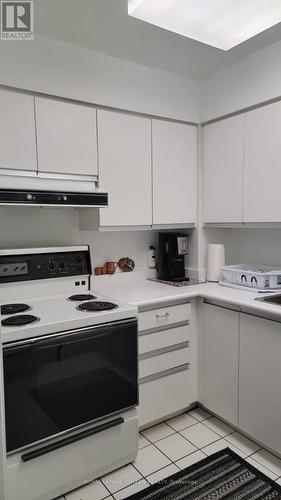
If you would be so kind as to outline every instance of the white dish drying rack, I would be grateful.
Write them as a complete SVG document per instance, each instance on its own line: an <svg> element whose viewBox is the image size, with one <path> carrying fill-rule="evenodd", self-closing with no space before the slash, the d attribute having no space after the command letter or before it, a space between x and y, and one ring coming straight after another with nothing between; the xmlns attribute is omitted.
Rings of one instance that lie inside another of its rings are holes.
<svg viewBox="0 0 281 500"><path fill-rule="evenodd" d="M223 266L221 270L222 272L222 281L219 283L226 286L233 286L236 288L246 289L256 291L264 292L281 290L281 268L274 266L238 264L240 265L227 266Z"/></svg>

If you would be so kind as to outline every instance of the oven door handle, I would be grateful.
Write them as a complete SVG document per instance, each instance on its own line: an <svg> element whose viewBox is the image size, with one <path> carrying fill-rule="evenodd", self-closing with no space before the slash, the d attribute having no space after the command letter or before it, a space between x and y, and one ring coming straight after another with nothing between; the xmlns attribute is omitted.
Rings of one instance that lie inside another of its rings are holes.
<svg viewBox="0 0 281 500"><path fill-rule="evenodd" d="M74 435L69 436L63 439L45 446L23 455L21 457L23 462L27 462L54 451L85 438L104 431L122 424L124 423L124 418L119 417L112 420L91 428L80 432Z"/></svg>

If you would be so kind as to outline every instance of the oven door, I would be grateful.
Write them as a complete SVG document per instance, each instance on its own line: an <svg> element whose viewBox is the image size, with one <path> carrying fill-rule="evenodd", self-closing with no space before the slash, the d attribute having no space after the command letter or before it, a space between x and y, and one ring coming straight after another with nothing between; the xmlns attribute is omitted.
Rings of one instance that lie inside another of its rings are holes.
<svg viewBox="0 0 281 500"><path fill-rule="evenodd" d="M96 420L134 406L138 404L137 322L137 321L133 319L96 326L16 343L4 346L4 375L7 453L25 448L31 445L82 426Z"/></svg>

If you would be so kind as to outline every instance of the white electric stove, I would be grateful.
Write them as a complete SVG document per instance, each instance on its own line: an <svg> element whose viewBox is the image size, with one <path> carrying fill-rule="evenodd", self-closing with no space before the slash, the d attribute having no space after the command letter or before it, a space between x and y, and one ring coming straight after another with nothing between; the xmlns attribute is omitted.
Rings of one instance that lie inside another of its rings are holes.
<svg viewBox="0 0 281 500"><path fill-rule="evenodd" d="M137 452L138 426L136 408L138 400L137 311L135 307L101 296L90 289L91 263L89 248L85 246L6 250L0 252L0 294L4 376L6 429L8 500L50 500L95 478L134 460Z"/></svg>

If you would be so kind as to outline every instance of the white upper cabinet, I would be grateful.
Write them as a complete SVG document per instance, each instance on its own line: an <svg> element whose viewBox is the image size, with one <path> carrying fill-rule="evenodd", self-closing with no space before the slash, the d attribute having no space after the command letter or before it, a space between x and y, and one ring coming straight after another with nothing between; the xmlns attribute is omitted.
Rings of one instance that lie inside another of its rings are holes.
<svg viewBox="0 0 281 500"><path fill-rule="evenodd" d="M207 223L241 223L243 218L243 159L244 125L244 116L240 115L204 127L204 221Z"/></svg>
<svg viewBox="0 0 281 500"><path fill-rule="evenodd" d="M39 172L69 175L98 176L97 159L96 111L94 108L57 100L36 97L35 100L38 155L38 168Z"/></svg>
<svg viewBox="0 0 281 500"><path fill-rule="evenodd" d="M280 184L281 182L281 150L280 146L281 128L281 102L277 102L263 107L250 112L245 115L245 222L281 222Z"/></svg>
<svg viewBox="0 0 281 500"><path fill-rule="evenodd" d="M152 119L152 147L153 169L153 224L160 225L194 224L196 222L197 206L197 127L168 121Z"/></svg>
<svg viewBox="0 0 281 500"><path fill-rule="evenodd" d="M0 90L0 168L5 169L10 169L32 171L37 171L35 130L34 111L34 100L33 96L23 94L4 90Z"/></svg>
<svg viewBox="0 0 281 500"><path fill-rule="evenodd" d="M109 206L105 209L100 209L100 226L134 226L139 225L143 226L152 224L151 166L151 120L146 118L123 113L103 110L98 110L98 144L99 158L100 188L109 192Z"/></svg>

